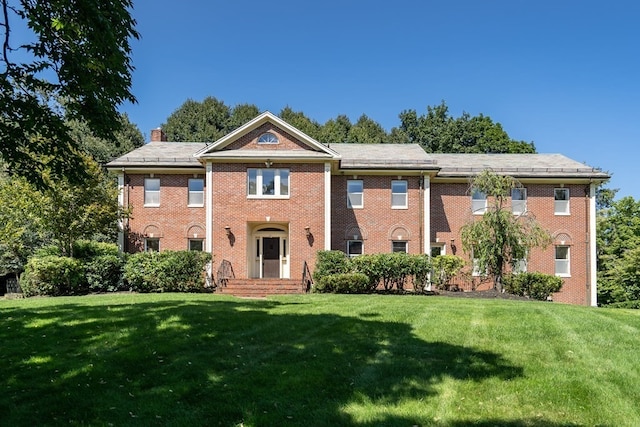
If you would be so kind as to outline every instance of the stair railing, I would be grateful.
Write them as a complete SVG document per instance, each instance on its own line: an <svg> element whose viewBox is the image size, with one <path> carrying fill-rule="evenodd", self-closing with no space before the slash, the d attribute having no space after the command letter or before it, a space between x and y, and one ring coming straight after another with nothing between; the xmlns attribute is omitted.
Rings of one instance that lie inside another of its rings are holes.
<svg viewBox="0 0 640 427"><path fill-rule="evenodd" d="M227 260L222 260L217 272L216 278L216 283L218 287L226 287L229 279L234 279L235 275L231 263Z"/></svg>
<svg viewBox="0 0 640 427"><path fill-rule="evenodd" d="M308 292L310 291L313 284L313 281L311 273L307 262L305 260L303 265L302 282L303 291Z"/></svg>

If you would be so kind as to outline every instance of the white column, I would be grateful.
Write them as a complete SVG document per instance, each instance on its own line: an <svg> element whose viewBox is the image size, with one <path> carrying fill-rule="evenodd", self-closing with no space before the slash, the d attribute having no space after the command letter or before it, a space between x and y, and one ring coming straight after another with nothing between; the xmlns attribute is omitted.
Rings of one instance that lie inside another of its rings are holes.
<svg viewBox="0 0 640 427"><path fill-rule="evenodd" d="M117 177L118 181L118 204L121 209L125 208L124 202L125 198L125 181L124 170L119 172ZM118 223L118 247L121 253L124 251L124 220L121 218L119 218Z"/></svg>
<svg viewBox="0 0 640 427"><path fill-rule="evenodd" d="M597 306L597 265L596 236L596 184L592 183L590 187L589 206L589 271L588 273L590 285L590 306Z"/></svg>
<svg viewBox="0 0 640 427"><path fill-rule="evenodd" d="M324 238L325 242L324 249L327 250L331 250L331 205L331 163L327 161L324 165L324 230L325 233Z"/></svg>
<svg viewBox="0 0 640 427"><path fill-rule="evenodd" d="M424 253L429 254L431 253L430 248L430 224L431 220L430 209L430 176L426 174L423 178L423 186L424 190L423 197L423 209L424 215L423 231L424 229L423 238L423 243Z"/></svg>
<svg viewBox="0 0 640 427"><path fill-rule="evenodd" d="M206 214L205 233L206 239L205 244L207 252L212 253L213 249L213 222L213 180L212 163L207 161L206 166L206 193L205 198L206 210Z"/></svg>

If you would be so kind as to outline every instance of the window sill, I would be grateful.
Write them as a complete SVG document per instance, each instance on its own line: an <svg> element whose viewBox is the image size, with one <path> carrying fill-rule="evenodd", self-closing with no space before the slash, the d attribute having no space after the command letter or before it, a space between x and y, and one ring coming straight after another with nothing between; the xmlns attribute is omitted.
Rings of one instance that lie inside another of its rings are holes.
<svg viewBox="0 0 640 427"><path fill-rule="evenodd" d="M267 200L272 199L279 200L283 200L290 199L290 196L275 196L267 195L269 196L259 195L249 195L248 194L247 199Z"/></svg>
<svg viewBox="0 0 640 427"><path fill-rule="evenodd" d="M566 213L554 212L554 215L557 216L568 216L572 215L570 213Z"/></svg>
<svg viewBox="0 0 640 427"><path fill-rule="evenodd" d="M408 210L408 206L391 206L391 209L394 210Z"/></svg>
<svg viewBox="0 0 640 427"><path fill-rule="evenodd" d="M555 274L556 277L570 278L571 276L571 274Z"/></svg>
<svg viewBox="0 0 640 427"><path fill-rule="evenodd" d="M204 204L188 204L187 207L190 208L201 208L205 206Z"/></svg>
<svg viewBox="0 0 640 427"><path fill-rule="evenodd" d="M145 204L142 206L147 207L152 207L150 208L156 207L160 207L160 204Z"/></svg>

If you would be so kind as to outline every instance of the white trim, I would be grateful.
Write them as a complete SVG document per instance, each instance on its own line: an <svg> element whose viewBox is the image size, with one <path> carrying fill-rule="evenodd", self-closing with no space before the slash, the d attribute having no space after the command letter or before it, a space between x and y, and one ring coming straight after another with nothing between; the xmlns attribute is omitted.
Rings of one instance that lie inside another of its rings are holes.
<svg viewBox="0 0 640 427"><path fill-rule="evenodd" d="M324 247L325 250L331 250L331 184L331 163L327 162L324 165L324 238L325 242Z"/></svg>
<svg viewBox="0 0 640 427"><path fill-rule="evenodd" d="M125 182L124 171L119 172L117 177L118 181L118 205L121 209L125 208L124 204L125 196ZM117 237L119 251L122 252L124 251L124 222L122 218L119 218L118 221L118 239Z"/></svg>
<svg viewBox="0 0 640 427"><path fill-rule="evenodd" d="M597 265L596 220L596 188L597 184L593 183L590 185L589 204L589 261L590 305L593 306L597 306Z"/></svg>
<svg viewBox="0 0 640 427"><path fill-rule="evenodd" d="M423 187L424 191L423 198L423 231L424 229L423 237L423 241L424 253L430 255L431 251L430 226L431 219L430 210L430 175L423 175Z"/></svg>
<svg viewBox="0 0 640 427"><path fill-rule="evenodd" d="M212 163L207 161L206 166L206 181L205 190L207 194L205 196L206 215L205 224L205 247L206 252L212 253L213 231L213 178Z"/></svg>

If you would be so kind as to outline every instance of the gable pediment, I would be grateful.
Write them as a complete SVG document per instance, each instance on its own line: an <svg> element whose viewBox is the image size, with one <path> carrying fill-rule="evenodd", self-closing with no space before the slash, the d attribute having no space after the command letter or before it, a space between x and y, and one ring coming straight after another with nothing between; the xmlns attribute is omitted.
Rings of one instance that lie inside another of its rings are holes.
<svg viewBox="0 0 640 427"><path fill-rule="evenodd" d="M269 157L278 158L339 158L338 153L321 143L269 112L265 112L244 125L228 134L194 154L194 156L201 159L230 158L239 158L243 159Z"/></svg>

